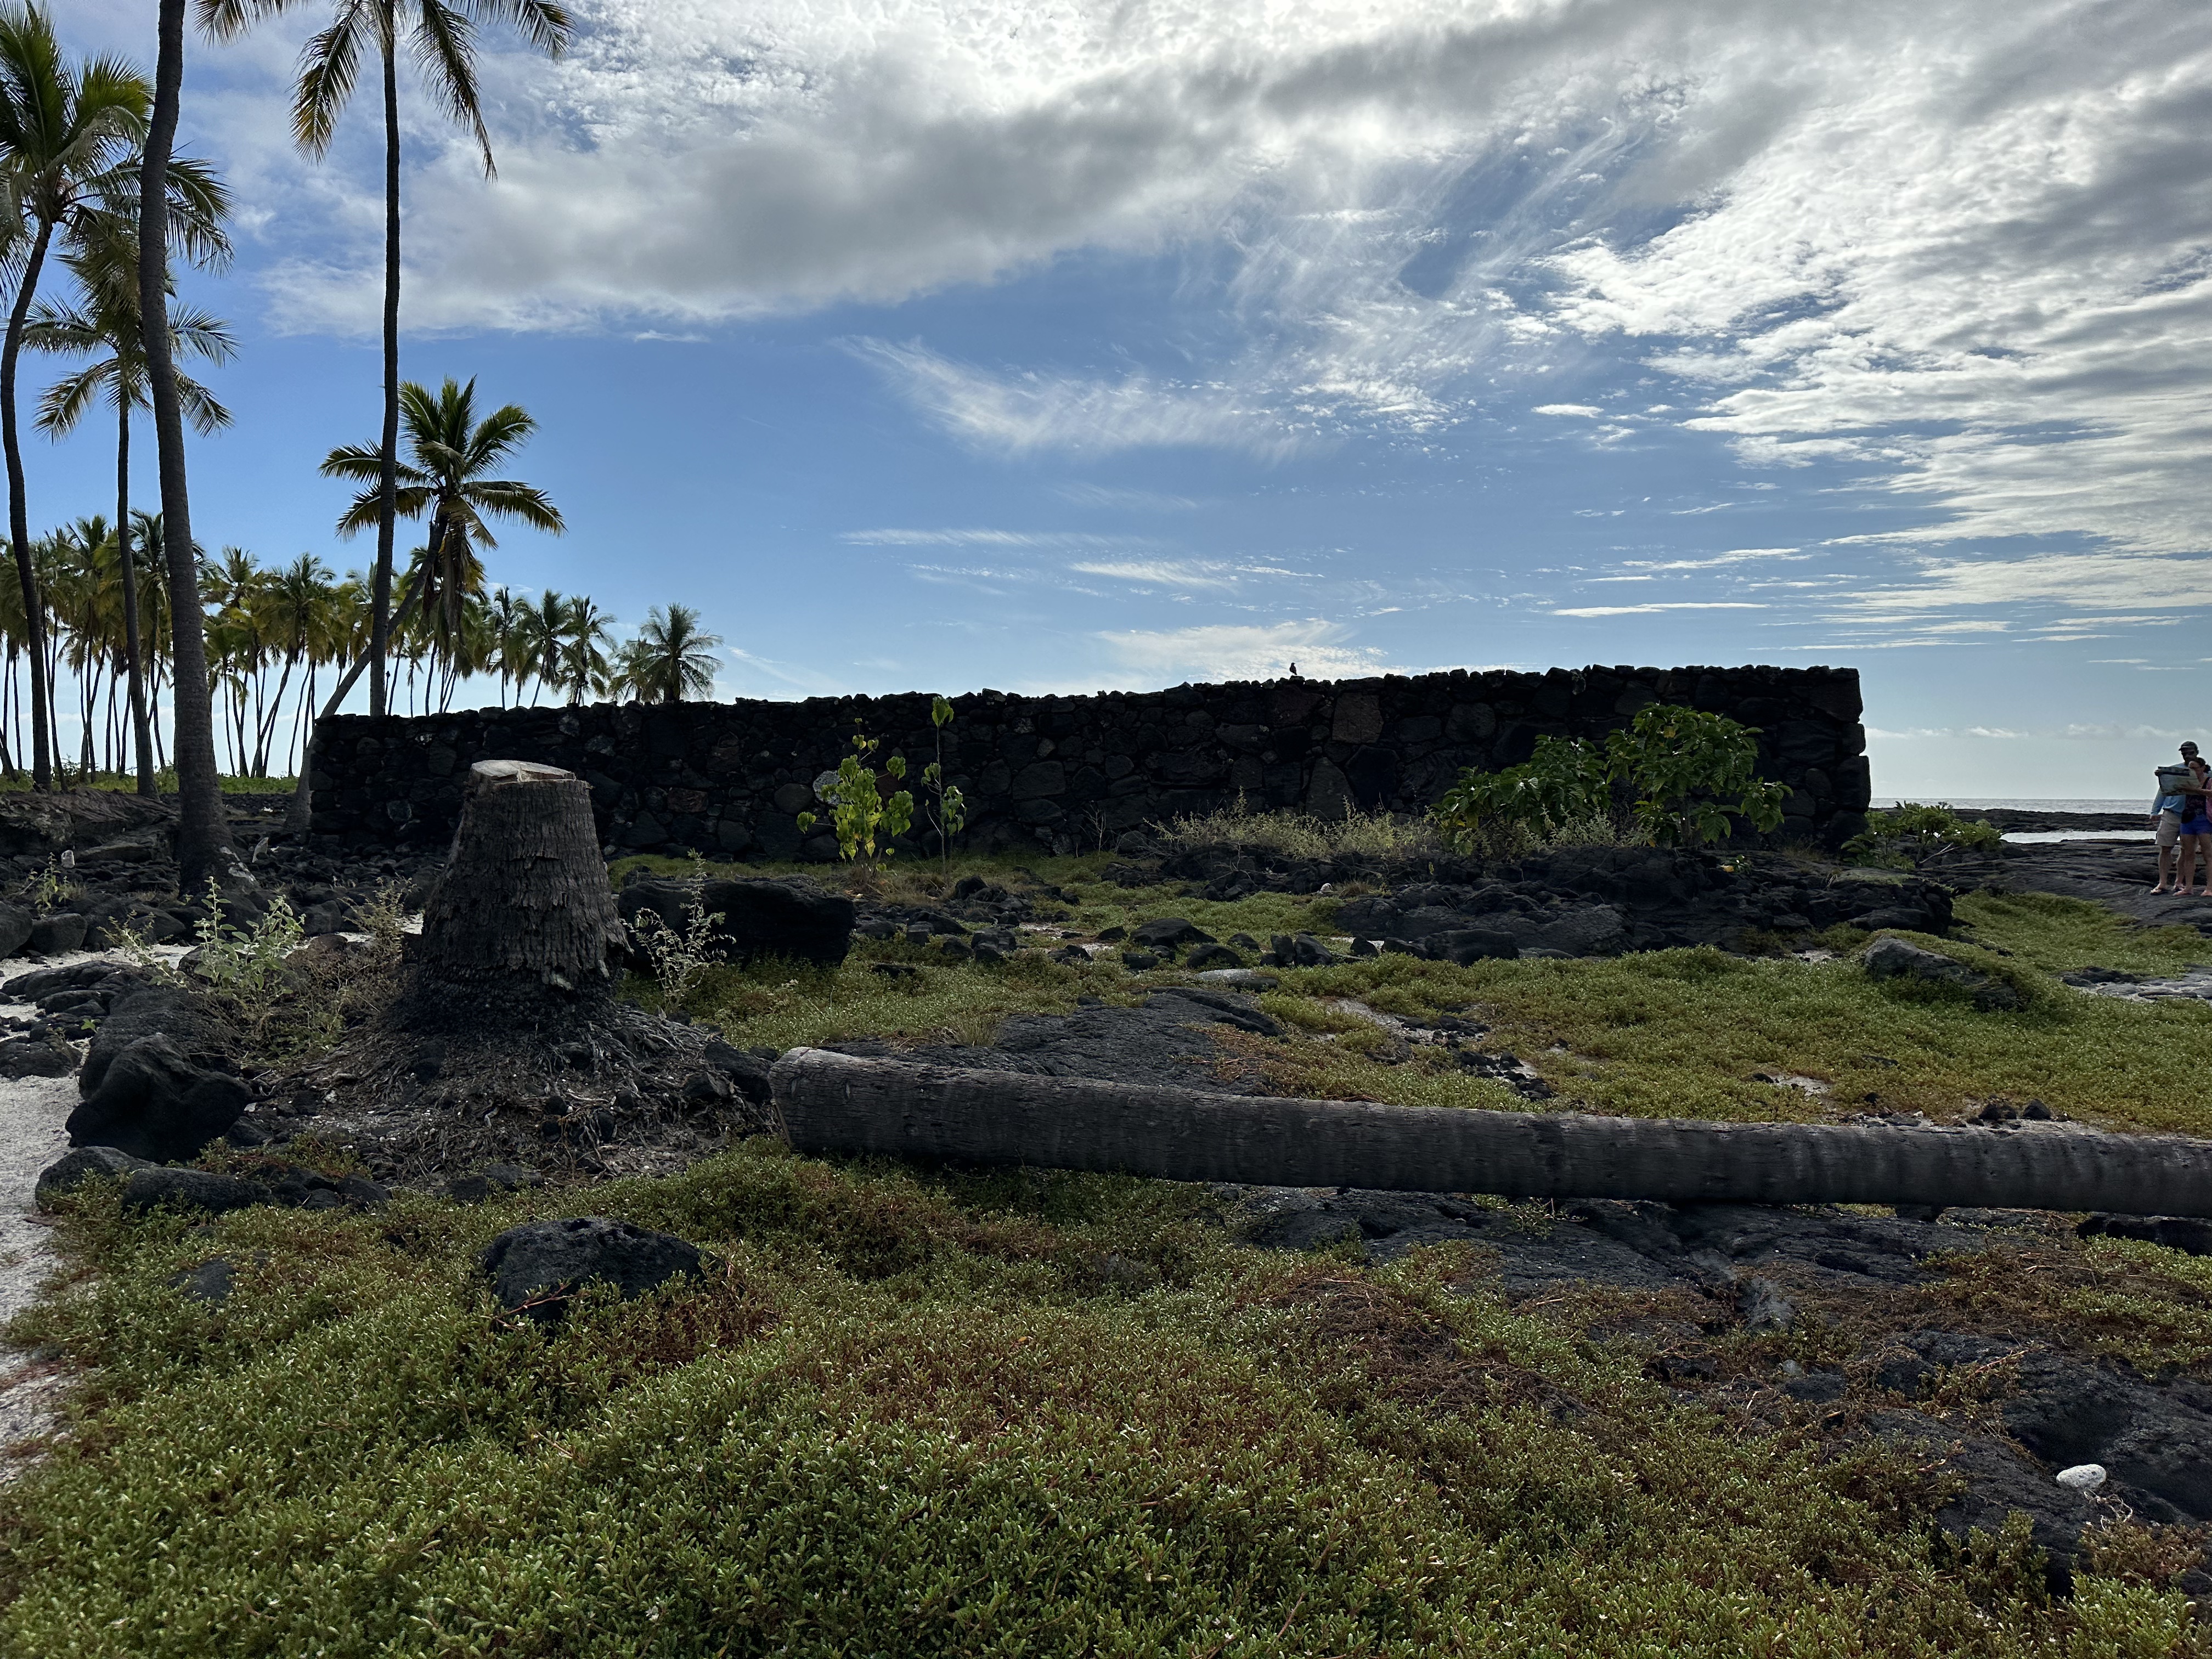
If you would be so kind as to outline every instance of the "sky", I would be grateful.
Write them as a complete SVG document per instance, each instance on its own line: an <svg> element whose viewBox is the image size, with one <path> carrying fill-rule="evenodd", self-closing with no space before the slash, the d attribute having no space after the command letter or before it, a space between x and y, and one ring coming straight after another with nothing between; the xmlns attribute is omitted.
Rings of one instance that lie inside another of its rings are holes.
<svg viewBox="0 0 2212 1659"><path fill-rule="evenodd" d="M489 26L483 67L498 176L409 79L404 113L404 375L465 378L541 423L514 468L560 504L568 534L502 533L489 574L519 590L586 592L629 624L670 601L696 605L724 644L718 695L779 697L917 689L1084 692L1206 678L1613 664L1840 664L1862 671L1878 796L2128 797L2203 716L2212 546L2212 33L2202 0L1856 0L1849 6L1669 0L574 0L574 46L553 63ZM228 44L190 41L180 146L216 162L240 198L235 264L186 286L239 332L240 357L207 378L237 419L191 449L194 526L203 543L357 568L374 550L333 533L346 492L315 471L331 447L376 435L381 167L373 84L319 163L290 145L287 100L299 48L327 11L311 3ZM112 504L112 453L92 434L27 444L33 529ZM71 46L151 60L149 0L67 0L57 19Z"/></svg>

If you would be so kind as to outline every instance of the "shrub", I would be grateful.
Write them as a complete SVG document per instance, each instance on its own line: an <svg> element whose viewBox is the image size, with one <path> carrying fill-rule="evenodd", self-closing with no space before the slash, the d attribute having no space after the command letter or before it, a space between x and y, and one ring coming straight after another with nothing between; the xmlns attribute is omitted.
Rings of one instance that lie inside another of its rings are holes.
<svg viewBox="0 0 2212 1659"><path fill-rule="evenodd" d="M1896 807L1870 813L1868 830L1844 845L1845 856L1870 862L1906 866L1954 848L1984 851L2001 843L2001 832L1986 820L1965 818L1948 804L1924 805L1903 801Z"/></svg>
<svg viewBox="0 0 2212 1659"><path fill-rule="evenodd" d="M1641 710L1626 730L1612 733L1602 745L1571 738L1539 738L1530 761L1495 773L1467 769L1431 811L1438 830L1458 851L1505 857L1541 841L1643 839L1691 846L1728 836L1730 815L1743 816L1762 832L1779 827L1787 788L1757 776L1757 731L1719 714L1657 703Z"/></svg>

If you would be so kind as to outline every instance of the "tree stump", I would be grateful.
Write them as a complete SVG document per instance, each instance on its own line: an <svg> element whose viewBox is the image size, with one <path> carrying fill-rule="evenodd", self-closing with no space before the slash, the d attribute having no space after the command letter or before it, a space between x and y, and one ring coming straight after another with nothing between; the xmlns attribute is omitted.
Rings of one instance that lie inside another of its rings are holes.
<svg viewBox="0 0 2212 1659"><path fill-rule="evenodd" d="M616 982L623 933L598 841L588 786L568 770L526 762L495 759L473 764L449 866L426 905L422 933L413 956L423 994L447 988L479 1004L609 996Z"/></svg>

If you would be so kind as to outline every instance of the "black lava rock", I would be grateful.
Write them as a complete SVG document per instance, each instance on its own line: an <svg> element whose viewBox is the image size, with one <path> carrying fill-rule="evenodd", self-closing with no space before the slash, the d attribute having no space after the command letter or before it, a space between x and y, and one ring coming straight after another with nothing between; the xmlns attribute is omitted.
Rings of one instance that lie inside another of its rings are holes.
<svg viewBox="0 0 2212 1659"><path fill-rule="evenodd" d="M66 1075L79 1064L75 1049L50 1034L0 1042L0 1078L54 1077Z"/></svg>
<svg viewBox="0 0 2212 1659"><path fill-rule="evenodd" d="M157 1163L191 1158L238 1120L249 1099L245 1085L236 1077L194 1064L167 1036L157 1032L131 1043L106 1069L99 1085L69 1116L67 1127L72 1146L112 1146Z"/></svg>
<svg viewBox="0 0 2212 1659"><path fill-rule="evenodd" d="M600 1280L614 1285L623 1299L631 1299L675 1278L702 1272L702 1255L692 1245L673 1236L604 1218L589 1217L531 1223L507 1231L494 1239L479 1259L501 1304L543 1323L556 1320L574 1292L587 1281Z"/></svg>
<svg viewBox="0 0 2212 1659"><path fill-rule="evenodd" d="M34 1188L34 1200L40 1209L51 1209L53 1200L94 1176L122 1176L146 1166L146 1161L112 1146L91 1146L76 1148L41 1172Z"/></svg>
<svg viewBox="0 0 2212 1659"><path fill-rule="evenodd" d="M544 1186L544 1176L535 1171L509 1164L490 1164L477 1174L455 1179L448 1184L447 1196L455 1201L471 1204L483 1202L493 1195Z"/></svg>
<svg viewBox="0 0 2212 1659"><path fill-rule="evenodd" d="M773 1060L738 1049L719 1040L709 1045L703 1055L706 1063L728 1079L739 1095L754 1104L768 1104L771 1097L769 1077Z"/></svg>
<svg viewBox="0 0 2212 1659"><path fill-rule="evenodd" d="M125 1208L142 1211L166 1207L218 1213L270 1201L270 1191L259 1183L222 1174L191 1168L149 1166L135 1169L125 1179L121 1199Z"/></svg>
<svg viewBox="0 0 2212 1659"><path fill-rule="evenodd" d="M769 957L790 957L831 966L842 963L848 953L856 914L851 900L825 891L803 878L714 880L698 884L654 878L635 879L618 895L619 913L635 943L640 916L649 911L678 934L687 930L690 908L722 918L712 929L713 944L726 961L744 961Z"/></svg>

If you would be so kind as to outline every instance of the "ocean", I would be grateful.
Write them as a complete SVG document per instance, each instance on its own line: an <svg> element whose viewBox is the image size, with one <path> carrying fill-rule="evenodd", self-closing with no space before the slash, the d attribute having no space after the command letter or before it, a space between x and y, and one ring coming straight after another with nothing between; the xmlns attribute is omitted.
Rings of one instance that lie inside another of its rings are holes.
<svg viewBox="0 0 2212 1659"><path fill-rule="evenodd" d="M2143 795L2125 799L1954 799L1944 804L1960 809L1996 809L2095 814L2147 814L2150 798L2148 790ZM1894 799L1876 799L1871 805L1875 808L1891 808L1905 803ZM1932 804L1925 799L1915 804Z"/></svg>
<svg viewBox="0 0 2212 1659"><path fill-rule="evenodd" d="M1955 799L1945 804L1959 809L2003 809L2018 811L2148 817L2148 797L2129 799ZM2008 832L2002 837L2008 842L2023 844L2078 841L2149 842L2154 837L2146 830L2124 830ZM1895 798L1872 801L1874 809L1893 807L1904 803Z"/></svg>

